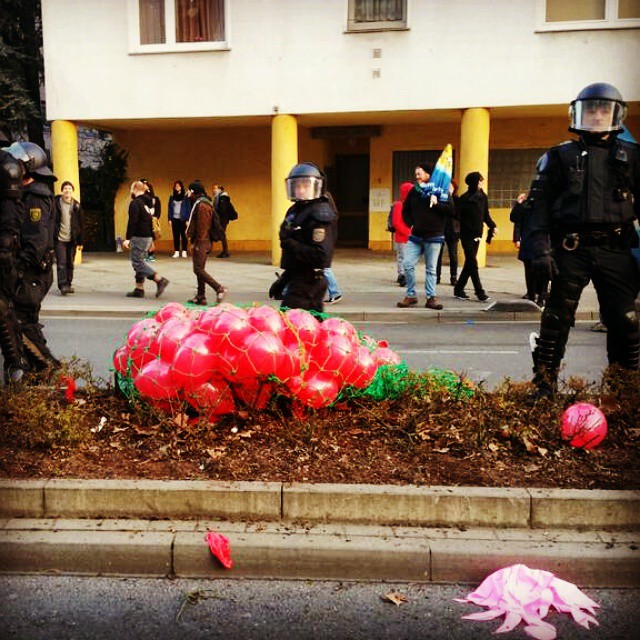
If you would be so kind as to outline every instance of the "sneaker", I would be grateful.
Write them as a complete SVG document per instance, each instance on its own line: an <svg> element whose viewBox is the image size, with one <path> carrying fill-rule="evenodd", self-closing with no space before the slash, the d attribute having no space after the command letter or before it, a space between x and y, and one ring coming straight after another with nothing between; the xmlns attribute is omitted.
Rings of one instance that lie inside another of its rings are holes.
<svg viewBox="0 0 640 640"><path fill-rule="evenodd" d="M181 253L181 257L183 258L187 258L188 256L188 255L187 251L182 251Z"/></svg>
<svg viewBox="0 0 640 640"><path fill-rule="evenodd" d="M432 297L428 298L425 304L425 308L436 310L440 310L443 309L443 304L439 303L437 297L433 296L435 297Z"/></svg>
<svg viewBox="0 0 640 640"><path fill-rule="evenodd" d="M467 300L471 299L469 297L464 290L458 291L454 291L454 298L456 298L462 300Z"/></svg>
<svg viewBox="0 0 640 640"><path fill-rule="evenodd" d="M73 286L69 285L67 288L67 293L71 294L75 293L75 290Z"/></svg>
<svg viewBox="0 0 640 640"><path fill-rule="evenodd" d="M206 297L196 295L195 297L187 301L190 303L198 305L203 306L207 305L207 302Z"/></svg>
<svg viewBox="0 0 640 640"><path fill-rule="evenodd" d="M68 287L66 286L64 286L59 289L61 297L62 296L66 296L69 292Z"/></svg>
<svg viewBox="0 0 640 640"><path fill-rule="evenodd" d="M219 303L223 302L223 301L228 294L229 293L229 289L225 287L223 287L218 291L216 293L216 302Z"/></svg>
<svg viewBox="0 0 640 640"><path fill-rule="evenodd" d="M174 254L173 252L172 258L179 258L180 256L180 252L178 251L174 251Z"/></svg>
<svg viewBox="0 0 640 640"><path fill-rule="evenodd" d="M405 287L407 283L405 275L399 275L398 278L397 282L399 286L404 287Z"/></svg>
<svg viewBox="0 0 640 640"><path fill-rule="evenodd" d="M144 260L147 262L155 262L156 260L155 256L149 256Z"/></svg>
<svg viewBox="0 0 640 640"><path fill-rule="evenodd" d="M133 291L127 293L125 297L136 298L144 298L145 294L144 289L135 288Z"/></svg>
<svg viewBox="0 0 640 640"><path fill-rule="evenodd" d="M335 296L330 296L328 299L324 300L325 305L326 304L334 304L338 302L342 299L342 296L343 295L339 294Z"/></svg>
<svg viewBox="0 0 640 640"><path fill-rule="evenodd" d="M607 332L607 329L605 325L600 321L590 327L590 330L594 332Z"/></svg>
<svg viewBox="0 0 640 640"><path fill-rule="evenodd" d="M481 292L476 294L477 299L481 302L485 302L489 300L490 299L488 295L484 292Z"/></svg>
<svg viewBox="0 0 640 640"><path fill-rule="evenodd" d="M155 284L157 284L157 288L155 296L156 298L160 297L160 296L166 288L169 283L169 280L163 277Z"/></svg>
<svg viewBox="0 0 640 640"><path fill-rule="evenodd" d="M418 299L415 297L410 297L406 296L403 300L397 303L397 307L402 308L406 308L410 307L415 306L418 304Z"/></svg>

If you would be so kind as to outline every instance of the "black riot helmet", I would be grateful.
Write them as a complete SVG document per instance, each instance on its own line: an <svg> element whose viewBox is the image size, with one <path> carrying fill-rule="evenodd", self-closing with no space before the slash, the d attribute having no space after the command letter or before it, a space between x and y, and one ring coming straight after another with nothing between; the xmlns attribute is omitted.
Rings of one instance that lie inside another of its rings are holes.
<svg viewBox="0 0 640 640"><path fill-rule="evenodd" d="M23 162L27 173L50 179L55 179L52 172L48 166L48 159L46 153L41 147L34 143L25 141L15 142L8 147L4 149L16 159Z"/></svg>
<svg viewBox="0 0 640 640"><path fill-rule="evenodd" d="M317 199L326 194L326 177L323 171L316 165L310 162L304 162L294 166L285 181L288 199L294 201L305 201Z"/></svg>
<svg viewBox="0 0 640 640"><path fill-rule="evenodd" d="M571 123L569 130L576 133L604 134L612 132L622 132L623 124L627 111L627 106L617 88L607 83L601 82L591 84L582 89L574 101L572 101L569 110L569 114L571 118Z"/></svg>

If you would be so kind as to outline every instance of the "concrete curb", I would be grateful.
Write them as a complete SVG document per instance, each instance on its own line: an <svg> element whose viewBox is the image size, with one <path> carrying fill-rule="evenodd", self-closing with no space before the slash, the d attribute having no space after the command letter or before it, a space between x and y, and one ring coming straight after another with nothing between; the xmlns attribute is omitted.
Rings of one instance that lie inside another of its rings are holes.
<svg viewBox="0 0 640 640"><path fill-rule="evenodd" d="M31 520L0 521L0 571L7 573L58 573L82 575L131 575L151 577L318 579L430 582L479 582L497 568L516 563L554 572L563 578L584 587L640 587L640 553L637 534L588 533L482 529L465 530L344 526L296 527L265 523L246 525L240 523L167 521ZM234 565L232 570L226 570L213 558L203 538L206 530L215 530L229 537Z"/></svg>
<svg viewBox="0 0 640 640"><path fill-rule="evenodd" d="M640 491L618 491L379 485L287 484L272 482L165 481L159 480L52 480L0 480L0 517L43 518L210 519L231 520L376 524L380 525L518 528L608 529L640 529Z"/></svg>

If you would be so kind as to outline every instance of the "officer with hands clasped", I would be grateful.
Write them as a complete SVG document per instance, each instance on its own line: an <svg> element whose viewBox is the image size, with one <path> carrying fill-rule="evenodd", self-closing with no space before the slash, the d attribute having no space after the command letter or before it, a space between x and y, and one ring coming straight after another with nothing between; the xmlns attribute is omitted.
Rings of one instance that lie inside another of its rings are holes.
<svg viewBox="0 0 640 640"><path fill-rule="evenodd" d="M3 356L4 380L8 383L20 381L29 368L23 352L20 328L14 306L14 298L18 280L18 254L24 207L22 201L22 183L25 169L23 162L17 159L6 149L0 149L0 347ZM9 142L0 130L0 144L5 144Z"/></svg>
<svg viewBox="0 0 640 640"><path fill-rule="evenodd" d="M337 215L327 196L325 174L313 163L305 162L294 166L286 179L287 197L294 203L287 212L279 232L282 254L280 266L284 271L277 281L270 287L269 298L282 299L282 307L291 308L298 308L322 313L324 296L327 287L324 271L327 261L327 256L332 254L334 235L330 231L332 223Z"/></svg>
<svg viewBox="0 0 640 640"><path fill-rule="evenodd" d="M640 154L638 145L618 139L626 113L626 105L617 89L608 83L595 83L584 88L570 106L571 130L580 138L555 146L540 158L530 194L531 216L528 236L534 273L552 278L551 291L541 319L540 332L533 354L536 398L550 397L556 392L559 369L582 290L591 280L597 292L602 320L607 328L607 353L609 363L631 370L640 368L640 327L634 304L640 289L640 270L630 250L639 243L633 220L640 218Z"/></svg>

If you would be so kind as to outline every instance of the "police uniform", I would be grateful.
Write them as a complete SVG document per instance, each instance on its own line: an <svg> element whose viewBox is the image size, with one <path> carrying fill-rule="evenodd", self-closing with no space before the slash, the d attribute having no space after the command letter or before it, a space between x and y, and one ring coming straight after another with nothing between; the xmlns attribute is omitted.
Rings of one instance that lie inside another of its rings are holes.
<svg viewBox="0 0 640 640"><path fill-rule="evenodd" d="M322 312L324 296L327 288L324 272L327 258L333 251L334 235L331 231L332 224L336 218L336 213L323 195L320 199L296 202L288 211L280 230L280 240L282 254L280 266L285 270L280 284L286 287L281 307L298 308Z"/></svg>
<svg viewBox="0 0 640 640"><path fill-rule="evenodd" d="M22 186L23 168L21 162L5 151L0 150L0 348L2 352L4 363L5 377L16 382L29 367L23 355L19 326L13 303L18 277L17 259L20 231L23 219Z"/></svg>
<svg viewBox="0 0 640 640"><path fill-rule="evenodd" d="M540 333L534 353L534 382L542 396L555 392L558 372L582 291L591 280L597 292L603 321L607 328L607 353L609 362L636 371L640 366L640 330L635 304L640 288L640 271L631 251L638 241L633 222L640 217L640 153L637 145L617 138L617 132L607 136L581 133L579 140L566 142L549 150L538 162L537 175L531 187L530 202L532 207L528 241L531 247L533 268L540 274L546 271L552 278L551 291L541 319Z"/></svg>
<svg viewBox="0 0 640 640"><path fill-rule="evenodd" d="M24 213L18 258L19 262L19 280L14 300L17 315L20 322L26 354L32 365L40 369L50 366L59 366L59 362L49 350L39 322L39 315L42 302L52 285L54 255L53 242L55 219L55 206L49 180L36 180L25 186L23 199Z"/></svg>

